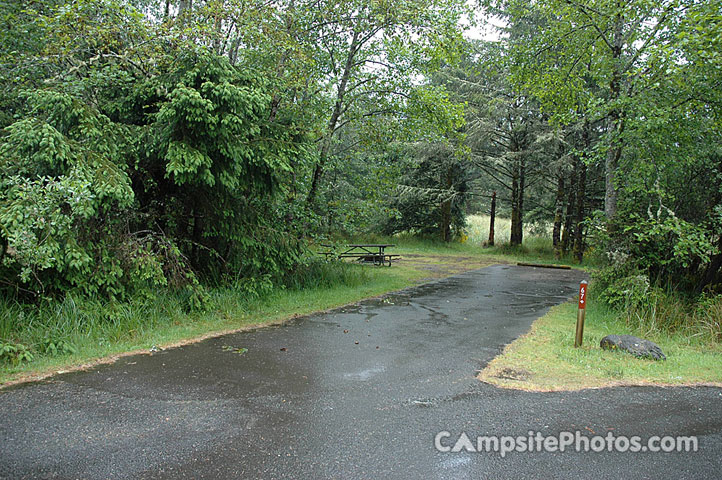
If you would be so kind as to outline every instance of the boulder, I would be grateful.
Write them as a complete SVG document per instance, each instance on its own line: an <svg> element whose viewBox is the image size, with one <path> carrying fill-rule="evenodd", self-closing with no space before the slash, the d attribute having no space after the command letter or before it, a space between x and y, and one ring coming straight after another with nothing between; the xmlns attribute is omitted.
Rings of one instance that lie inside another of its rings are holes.
<svg viewBox="0 0 722 480"><path fill-rule="evenodd" d="M658 345L650 341L629 335L608 335L601 340L600 345L601 349L614 350L623 350L639 358L647 358L655 360L666 360L666 357Z"/></svg>

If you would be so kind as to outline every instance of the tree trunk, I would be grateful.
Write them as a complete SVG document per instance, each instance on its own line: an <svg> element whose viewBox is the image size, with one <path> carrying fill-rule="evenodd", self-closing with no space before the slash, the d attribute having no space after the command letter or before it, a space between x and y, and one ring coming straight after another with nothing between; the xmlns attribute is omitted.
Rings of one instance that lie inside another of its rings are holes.
<svg viewBox="0 0 722 480"><path fill-rule="evenodd" d="M525 160L520 160L520 173L518 208L519 212L518 216L517 229L517 237L520 246L523 242L523 226L524 204L525 182L525 167L526 165Z"/></svg>
<svg viewBox="0 0 722 480"><path fill-rule="evenodd" d="M306 199L306 207L310 209L314 202L322 173L323 173L323 168L326 162L328 153L330 149L330 137L327 142L325 140L321 150L318 162L314 169L311 186Z"/></svg>
<svg viewBox="0 0 722 480"><path fill-rule="evenodd" d="M573 169L570 178L570 184L568 194L564 224L561 241L561 247L562 255L566 255L569 250L570 243L572 238L572 234L576 191L577 168L576 161L573 161Z"/></svg>
<svg viewBox="0 0 722 480"><path fill-rule="evenodd" d="M563 174L560 173L558 177L557 190L555 202L555 214L553 226L552 238L554 254L557 259L561 258L562 253L561 248L561 238L560 240L563 219L564 197L564 188L565 180Z"/></svg>
<svg viewBox="0 0 722 480"><path fill-rule="evenodd" d="M451 242L451 210L452 194L451 190L453 185L452 172L452 166L447 169L445 181L448 196L441 204L441 237L444 242Z"/></svg>
<svg viewBox="0 0 722 480"><path fill-rule="evenodd" d="M496 192L494 191L492 195L491 205L490 212L490 224L489 231L488 246L494 246L494 241L495 233L494 229L495 225L496 205Z"/></svg>
<svg viewBox="0 0 722 480"><path fill-rule="evenodd" d="M589 121L585 118L582 129L582 153L576 161L576 166L578 167L577 180L576 219L573 253L578 262L582 263L583 259L584 249L583 223L584 219L584 204L586 196L586 179L587 167L585 159L586 152L590 151L590 133L591 127Z"/></svg>
<svg viewBox="0 0 722 480"><path fill-rule="evenodd" d="M523 218L524 198L525 176L525 162L521 159L516 163L512 185L512 211L511 232L510 245L521 245L523 241Z"/></svg>
<svg viewBox="0 0 722 480"><path fill-rule="evenodd" d="M231 65L236 65L238 58L238 53L240 48L241 38L240 33L237 33L229 48L227 54Z"/></svg>
<svg viewBox="0 0 722 480"><path fill-rule="evenodd" d="M610 143L605 162L605 214L609 222L617 216L617 197L616 174L622 152L621 134L623 129L623 122L619 104L621 92L622 74L622 56L624 40L623 32L624 20L620 12L615 19L612 46L612 74L609 86L609 101L612 107L607 117L607 131L610 136Z"/></svg>
<svg viewBox="0 0 722 480"><path fill-rule="evenodd" d="M306 200L306 205L309 209L315 200L319 184L330 149L334 133L343 109L343 103L346 92L347 85L354 65L354 60L357 53L359 38L359 32L354 32L351 42L346 60L342 77L337 90L336 100L332 114L328 123L326 135L324 139L319 158L314 170L311 187Z"/></svg>
<svg viewBox="0 0 722 480"><path fill-rule="evenodd" d="M579 171L577 184L576 213L574 237L574 244L573 253L578 262L582 263L584 250L583 239L584 202L585 197L586 175L586 165L583 160L578 162L579 164Z"/></svg>
<svg viewBox="0 0 722 480"><path fill-rule="evenodd" d="M516 234L516 226L519 221L519 207L518 202L519 194L519 181L518 170L515 165L512 178L511 205L512 210L511 213L511 221L510 244L513 245L520 245L521 241Z"/></svg>
<svg viewBox="0 0 722 480"><path fill-rule="evenodd" d="M202 236L202 226L201 215L195 210L192 215L193 225L191 238L193 243L191 249L191 261L194 266L198 267L200 264L200 250L199 245L201 244Z"/></svg>

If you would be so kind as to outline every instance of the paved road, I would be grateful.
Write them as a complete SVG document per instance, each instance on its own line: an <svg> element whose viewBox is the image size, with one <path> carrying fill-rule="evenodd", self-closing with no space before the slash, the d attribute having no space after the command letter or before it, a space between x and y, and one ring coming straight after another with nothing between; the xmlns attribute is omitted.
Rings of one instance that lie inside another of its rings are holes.
<svg viewBox="0 0 722 480"><path fill-rule="evenodd" d="M302 318L286 326L239 333L156 354L125 357L114 364L0 392L0 478L407 478L411 479L502 478L719 478L722 473L722 390L713 388L618 388L567 393L531 393L503 390L477 382L474 374L506 344L527 330L531 322L550 306L574 295L581 273L497 265L329 313ZM585 435L697 435L700 449L695 453L513 453L438 452L433 445L437 433L448 430L450 436L441 438L443 446L452 446L464 431L474 441L481 435L527 436L529 431L550 435L578 430ZM248 348L242 356L223 347Z"/></svg>

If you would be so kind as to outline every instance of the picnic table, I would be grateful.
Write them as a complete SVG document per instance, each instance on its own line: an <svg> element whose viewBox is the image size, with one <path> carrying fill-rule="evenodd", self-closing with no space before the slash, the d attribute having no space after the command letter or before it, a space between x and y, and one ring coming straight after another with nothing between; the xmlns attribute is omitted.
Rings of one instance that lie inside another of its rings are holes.
<svg viewBox="0 0 722 480"><path fill-rule="evenodd" d="M399 255L392 255L385 252L386 248L396 246L393 244L347 244L340 252L335 250L333 245L321 244L324 247L330 250L317 253L325 255L326 259L331 258L343 259L344 258L351 258L363 263L371 263L379 266L387 264L390 268L393 258L399 257Z"/></svg>

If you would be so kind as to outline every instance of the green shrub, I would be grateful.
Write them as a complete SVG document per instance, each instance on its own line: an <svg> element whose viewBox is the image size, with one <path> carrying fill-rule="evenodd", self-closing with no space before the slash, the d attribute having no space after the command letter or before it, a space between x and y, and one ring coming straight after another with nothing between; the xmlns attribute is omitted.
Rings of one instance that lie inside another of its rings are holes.
<svg viewBox="0 0 722 480"><path fill-rule="evenodd" d="M17 365L23 362L29 362L33 360L34 356L26 346L18 343L0 342L0 362L6 362Z"/></svg>
<svg viewBox="0 0 722 480"><path fill-rule="evenodd" d="M69 342L63 339L46 338L44 341L39 344L38 351L42 354L50 356L69 355L77 352L76 348Z"/></svg>
<svg viewBox="0 0 722 480"><path fill-rule="evenodd" d="M609 266L596 273L594 285L590 290L596 298L608 305L622 317L628 325L643 335L654 335L661 332L668 333L680 333L689 337L698 337L710 341L722 341L720 326L722 319L722 296L702 296L698 298L690 298L674 290L670 284L664 287L654 283L642 272L617 265L617 267Z"/></svg>

